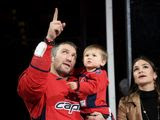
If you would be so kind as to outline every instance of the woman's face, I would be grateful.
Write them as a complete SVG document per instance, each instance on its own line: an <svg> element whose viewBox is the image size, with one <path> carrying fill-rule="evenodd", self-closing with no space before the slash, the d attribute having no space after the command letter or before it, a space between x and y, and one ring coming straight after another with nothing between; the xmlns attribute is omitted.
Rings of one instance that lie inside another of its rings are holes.
<svg viewBox="0 0 160 120"><path fill-rule="evenodd" d="M157 76L157 75L154 71L152 67L147 61L143 60L138 60L133 66L133 75L135 83L138 85L139 89L144 90L149 90L147 91L152 90L154 89L154 80L156 80Z"/></svg>

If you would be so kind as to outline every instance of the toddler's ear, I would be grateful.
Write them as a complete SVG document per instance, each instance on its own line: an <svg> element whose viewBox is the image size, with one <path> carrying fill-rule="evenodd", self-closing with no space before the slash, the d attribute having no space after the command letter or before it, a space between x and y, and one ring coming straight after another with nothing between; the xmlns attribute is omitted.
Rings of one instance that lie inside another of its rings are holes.
<svg viewBox="0 0 160 120"><path fill-rule="evenodd" d="M102 60L101 64L99 65L104 66L106 64L106 60Z"/></svg>

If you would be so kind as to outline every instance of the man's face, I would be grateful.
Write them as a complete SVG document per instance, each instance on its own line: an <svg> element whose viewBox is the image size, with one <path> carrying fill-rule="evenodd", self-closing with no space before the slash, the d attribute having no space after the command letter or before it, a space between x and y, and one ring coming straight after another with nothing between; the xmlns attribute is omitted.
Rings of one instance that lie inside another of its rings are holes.
<svg viewBox="0 0 160 120"><path fill-rule="evenodd" d="M59 76L63 76L64 74L64 76L70 73L70 72L73 68L75 64L77 55L76 52L75 48L68 44L63 44L61 45L60 45L57 51L56 56L53 56L52 59L52 69L51 71L55 74Z"/></svg>

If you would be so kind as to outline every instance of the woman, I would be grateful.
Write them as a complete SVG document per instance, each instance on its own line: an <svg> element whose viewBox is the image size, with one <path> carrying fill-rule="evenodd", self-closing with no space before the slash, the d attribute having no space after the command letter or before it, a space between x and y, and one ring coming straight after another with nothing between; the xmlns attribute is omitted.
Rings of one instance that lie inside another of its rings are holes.
<svg viewBox="0 0 160 120"><path fill-rule="evenodd" d="M118 120L160 120L160 81L158 80L158 76L156 72L156 69L154 65L148 58L144 57L139 57L133 61L133 73L134 83L131 88L128 96L122 97L120 100L118 108Z"/></svg>

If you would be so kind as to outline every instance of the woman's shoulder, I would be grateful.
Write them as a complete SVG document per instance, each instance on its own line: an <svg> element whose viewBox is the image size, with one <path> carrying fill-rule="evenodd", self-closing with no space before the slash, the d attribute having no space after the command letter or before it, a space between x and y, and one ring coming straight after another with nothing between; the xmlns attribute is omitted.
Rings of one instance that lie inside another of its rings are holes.
<svg viewBox="0 0 160 120"><path fill-rule="evenodd" d="M133 102L137 101L138 97L139 99L139 94L137 92L133 92L135 93L132 93L126 96L124 96L119 100L122 102L126 102L124 103L129 102Z"/></svg>

